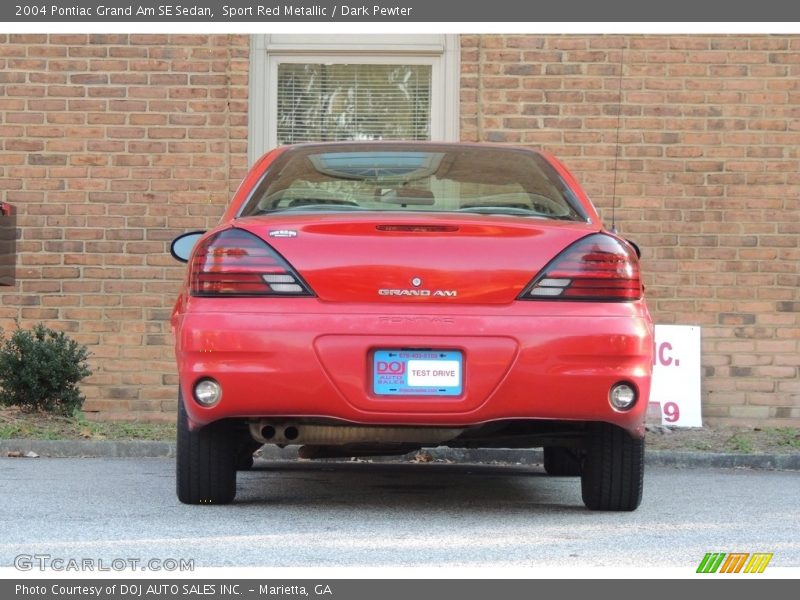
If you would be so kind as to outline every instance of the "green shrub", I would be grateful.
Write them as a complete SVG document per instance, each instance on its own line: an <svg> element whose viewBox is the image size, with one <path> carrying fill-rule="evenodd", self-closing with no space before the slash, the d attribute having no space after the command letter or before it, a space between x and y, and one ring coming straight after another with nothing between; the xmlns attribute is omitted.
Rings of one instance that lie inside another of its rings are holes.
<svg viewBox="0 0 800 600"><path fill-rule="evenodd" d="M70 416L81 407L85 399L78 387L80 381L91 374L87 361L89 354L88 348L67 337L64 333L50 329L39 323L30 330L18 329L0 345L0 405L14 405L27 410L40 410Z"/></svg>

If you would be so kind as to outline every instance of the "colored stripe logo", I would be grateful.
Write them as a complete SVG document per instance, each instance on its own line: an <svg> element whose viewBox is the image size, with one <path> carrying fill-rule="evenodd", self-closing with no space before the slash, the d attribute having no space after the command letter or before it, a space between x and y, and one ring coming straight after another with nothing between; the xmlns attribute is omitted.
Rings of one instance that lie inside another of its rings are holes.
<svg viewBox="0 0 800 600"><path fill-rule="evenodd" d="M763 573L766 568L773 557L773 553L706 553L697 568L696 573Z"/></svg>

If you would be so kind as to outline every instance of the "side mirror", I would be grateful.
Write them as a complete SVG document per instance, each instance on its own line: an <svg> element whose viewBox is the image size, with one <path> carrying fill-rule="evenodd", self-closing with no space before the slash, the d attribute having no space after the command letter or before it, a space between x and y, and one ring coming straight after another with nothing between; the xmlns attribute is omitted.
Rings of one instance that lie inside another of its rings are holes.
<svg viewBox="0 0 800 600"><path fill-rule="evenodd" d="M633 248L637 256L637 258L641 258L641 253L640 249L638 245L632 241L628 239L626 239L627 243Z"/></svg>
<svg viewBox="0 0 800 600"><path fill-rule="evenodd" d="M203 231L196 231L183 234L174 239L171 245L170 250L172 257L181 262L187 263L196 242L206 233Z"/></svg>

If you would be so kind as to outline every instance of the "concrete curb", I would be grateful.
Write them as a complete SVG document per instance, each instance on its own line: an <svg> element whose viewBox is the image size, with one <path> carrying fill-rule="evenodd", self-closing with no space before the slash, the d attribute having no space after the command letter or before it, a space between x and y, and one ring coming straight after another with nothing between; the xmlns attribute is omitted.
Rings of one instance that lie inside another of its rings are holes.
<svg viewBox="0 0 800 600"><path fill-rule="evenodd" d="M670 451L653 451L646 455L646 464L651 465L694 468L746 468L755 469L800 471L800 453L788 454L747 454L713 453Z"/></svg>
<svg viewBox="0 0 800 600"><path fill-rule="evenodd" d="M144 441L37 440L22 439L0 440L0 457L6 457L9 452L32 452L45 457L167 458L176 456L174 442ZM788 454L734 454L670 451L648 451L646 455L646 464L652 466L664 466L686 468L740 468L800 471L800 453ZM426 450L434 460L445 460L461 463L490 463L533 465L542 465L542 449L454 449L441 447ZM262 448L262 458L274 460L296 460L296 449L279 449L273 446ZM413 458L413 453L402 457L375 458L374 461L404 461Z"/></svg>
<svg viewBox="0 0 800 600"><path fill-rule="evenodd" d="M105 441L83 440L44 440L22 439L0 440L0 457L6 457L9 452L17 451L22 453L33 452L44 457L64 458L69 457L102 457L125 458L162 458L175 456L175 446L174 442L156 441Z"/></svg>

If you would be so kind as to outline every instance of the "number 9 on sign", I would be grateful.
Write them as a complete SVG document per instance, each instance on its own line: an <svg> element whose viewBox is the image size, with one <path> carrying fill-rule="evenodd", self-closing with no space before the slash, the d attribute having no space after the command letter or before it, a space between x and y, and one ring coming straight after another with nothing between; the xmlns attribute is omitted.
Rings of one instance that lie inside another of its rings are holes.
<svg viewBox="0 0 800 600"><path fill-rule="evenodd" d="M680 418L680 409L678 404L674 402L666 402L663 407L664 417L665 421L669 423L673 423L677 422Z"/></svg>

